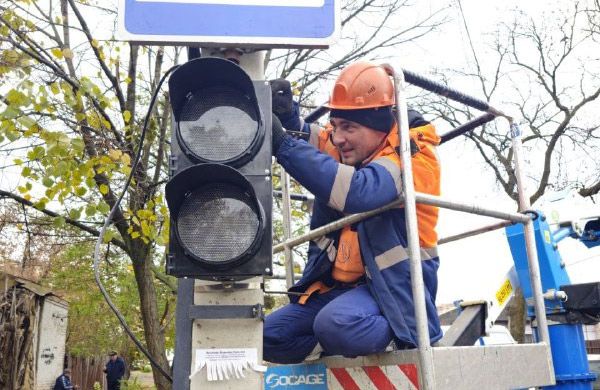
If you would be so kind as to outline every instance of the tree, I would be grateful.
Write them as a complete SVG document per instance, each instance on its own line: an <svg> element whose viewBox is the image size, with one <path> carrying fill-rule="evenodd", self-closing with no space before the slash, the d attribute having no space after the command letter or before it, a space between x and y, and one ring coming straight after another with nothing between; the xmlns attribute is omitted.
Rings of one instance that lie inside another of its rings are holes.
<svg viewBox="0 0 600 390"><path fill-rule="evenodd" d="M596 39L597 39L600 34L600 0L593 0L590 5L586 10L586 15L587 15L590 27L590 31L594 34Z"/></svg>
<svg viewBox="0 0 600 390"><path fill-rule="evenodd" d="M2 195L53 217L57 226L68 224L96 237L99 233L94 225L101 222L115 203L125 177L129 174L141 128L143 113L165 65L164 48L143 48L134 44L126 45L110 40L97 40L84 15L90 12L114 18L114 12L93 4L83 4L70 0L62 0L59 7L52 7L52 2L32 1L11 1L1 6L0 35L3 48L0 75L11 88L3 88L0 98L6 107L0 115L1 121L2 148L23 151L14 160L24 179L14 191L2 188ZM135 180L114 218L114 228L103 238L130 259L135 277L146 344L151 355L165 370L169 369L165 354L164 331L161 327L157 301L156 284L158 279L172 288L172 283L160 270L162 250L168 231L167 211L158 188L165 178L165 139L170 118L164 96L156 107L156 114L148 129L148 141L142 151L141 163L134 174ZM154 379L159 389L169 388L168 381L155 370ZM149 62L142 65L142 55L146 55Z"/></svg>
<svg viewBox="0 0 600 390"><path fill-rule="evenodd" d="M419 12L416 7L403 0L346 0L341 3L341 22L342 30L340 42L330 49L295 49L274 51L267 56L268 70L270 75L275 78L285 78L296 83L300 103L309 109L315 105L313 101L323 82L329 80L348 64L361 59L377 60L389 57L391 53L410 43L416 43L420 38L437 30L446 22L444 7L427 13Z"/></svg>
<svg viewBox="0 0 600 390"><path fill-rule="evenodd" d="M527 169L535 184L531 197L532 204L550 188L557 190L570 187L576 187L582 196L590 196L600 192L600 177L597 173L599 167L595 155L599 146L597 132L600 121L594 113L599 108L600 86L596 54L599 46L592 40L589 21L582 12L580 3L572 3L564 9L549 10L537 18L515 10L513 22L501 24L492 38L491 48L480 50L469 40L473 56L471 68L461 72L444 71L452 76L452 85L465 80L480 87L479 93L488 101L517 118L524 130L523 143L526 153ZM505 193L516 200L516 179L512 168L513 150L505 121L496 121L470 133L467 138L472 141ZM468 108L437 97L427 97L423 101L424 107L454 127L479 115Z"/></svg>
<svg viewBox="0 0 600 390"><path fill-rule="evenodd" d="M126 362L131 363L136 359L143 358L129 338L123 331L117 319L104 303L104 299L95 284L91 263L94 243L88 241L72 244L62 250L59 255L53 257L48 275L43 280L44 284L52 288L54 292L61 294L69 303L69 314L67 338L67 349L70 355L91 356L103 355L112 350L118 350L125 358ZM103 283L109 291L119 291L114 298L115 303L120 309L137 338L143 338L143 323L140 315L139 298L132 267L128 262L118 258L118 252L110 249L102 255L106 271L102 275ZM165 344L169 349L174 347L174 311L170 310L174 306L175 296L167 286L160 284L157 288L157 297L160 316L160 325L165 334Z"/></svg>

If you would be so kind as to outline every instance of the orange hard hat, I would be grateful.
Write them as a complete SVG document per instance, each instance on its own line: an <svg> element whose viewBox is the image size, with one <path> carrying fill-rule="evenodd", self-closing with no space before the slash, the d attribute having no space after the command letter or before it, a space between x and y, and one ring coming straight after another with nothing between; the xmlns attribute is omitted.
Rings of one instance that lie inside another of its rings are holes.
<svg viewBox="0 0 600 390"><path fill-rule="evenodd" d="M382 66L366 61L360 61L352 64L343 69L336 81L328 103L326 106L332 109L352 110L389 106L395 104L393 83L387 71Z"/></svg>

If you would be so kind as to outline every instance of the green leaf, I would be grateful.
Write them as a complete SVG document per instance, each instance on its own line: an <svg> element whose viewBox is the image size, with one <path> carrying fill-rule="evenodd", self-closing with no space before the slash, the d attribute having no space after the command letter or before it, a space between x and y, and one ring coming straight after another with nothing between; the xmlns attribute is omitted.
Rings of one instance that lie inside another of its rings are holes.
<svg viewBox="0 0 600 390"><path fill-rule="evenodd" d="M8 130L5 134L8 139L12 142L16 141L19 137L20 136L19 133L16 132L11 130Z"/></svg>
<svg viewBox="0 0 600 390"><path fill-rule="evenodd" d="M86 216L90 217L91 216L95 215L97 210L95 206L90 204L88 204L85 208L85 212Z"/></svg>
<svg viewBox="0 0 600 390"><path fill-rule="evenodd" d="M78 220L81 216L81 211L78 209L71 209L69 212L69 217L74 220Z"/></svg>
<svg viewBox="0 0 600 390"><path fill-rule="evenodd" d="M10 103L8 104L12 104L16 106L25 106L30 105L31 101L26 95L21 92L14 89L11 89L6 95L6 100Z"/></svg>
<svg viewBox="0 0 600 390"><path fill-rule="evenodd" d="M109 191L109 187L107 185L103 184L102 183L99 187L99 192L100 190L101 194L106 195Z"/></svg>
<svg viewBox="0 0 600 390"><path fill-rule="evenodd" d="M84 142L82 139L76 138L71 140L71 146L74 152L78 154L82 153L84 150Z"/></svg>
<svg viewBox="0 0 600 390"><path fill-rule="evenodd" d="M39 202L34 203L34 207L40 210L45 208L48 201L48 199L47 198L43 198L38 201Z"/></svg>
<svg viewBox="0 0 600 390"><path fill-rule="evenodd" d="M114 236L114 232L109 230L107 231L106 231L103 238L103 242L106 243L110 242Z"/></svg>
<svg viewBox="0 0 600 390"><path fill-rule="evenodd" d="M110 210L110 208L108 204L104 202L101 202L97 207L98 211L102 213L103 214L107 214Z"/></svg>
<svg viewBox="0 0 600 390"><path fill-rule="evenodd" d="M58 228L63 227L65 226L66 222L65 218L61 216L57 217L56 217L53 222L53 225Z"/></svg>
<svg viewBox="0 0 600 390"><path fill-rule="evenodd" d="M47 176L42 179L42 184L46 187L52 187L54 185L54 181L49 177L48 178Z"/></svg>

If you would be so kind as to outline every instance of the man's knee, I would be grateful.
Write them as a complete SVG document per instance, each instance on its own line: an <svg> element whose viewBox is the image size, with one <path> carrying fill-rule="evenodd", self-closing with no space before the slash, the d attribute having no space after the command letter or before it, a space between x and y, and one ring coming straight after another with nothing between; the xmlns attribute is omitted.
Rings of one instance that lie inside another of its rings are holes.
<svg viewBox="0 0 600 390"><path fill-rule="evenodd" d="M263 351L264 359L268 361L279 361L278 357L290 349L293 341L290 333L285 331L284 327L279 324L273 324L273 321L269 321L269 315L265 319L263 331Z"/></svg>
<svg viewBox="0 0 600 390"><path fill-rule="evenodd" d="M338 310L334 308L325 307L317 316L313 325L313 329L317 339L327 353L352 357L366 355L383 351L387 345L391 342L393 336L389 325L383 316L371 315L364 315L359 312L347 310Z"/></svg>
<svg viewBox="0 0 600 390"><path fill-rule="evenodd" d="M263 356L264 360L276 363L289 364L301 363L314 347L316 340L313 335L299 335L292 329L292 324L285 325L278 321L270 321L268 315L265 319L263 334Z"/></svg>
<svg viewBox="0 0 600 390"><path fill-rule="evenodd" d="M345 350L349 343L353 342L353 330L352 323L360 319L352 313L338 311L328 308L324 308L316 317L313 326L313 330L317 339L328 353L341 354L341 350Z"/></svg>

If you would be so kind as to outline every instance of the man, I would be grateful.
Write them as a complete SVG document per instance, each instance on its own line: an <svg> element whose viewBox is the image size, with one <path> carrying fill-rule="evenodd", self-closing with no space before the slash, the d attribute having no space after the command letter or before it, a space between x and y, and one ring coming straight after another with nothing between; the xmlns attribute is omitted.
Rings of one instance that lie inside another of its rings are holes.
<svg viewBox="0 0 600 390"><path fill-rule="evenodd" d="M74 390L78 389L78 386L72 384L71 379L71 371L69 368L65 368L62 375L61 375L56 379L55 384L53 388L53 390Z"/></svg>
<svg viewBox="0 0 600 390"><path fill-rule="evenodd" d="M310 242L308 252L308 261L301 279L290 291L304 295L290 295L291 303L266 317L264 327L264 358L268 361L288 364L301 362L308 356L321 351L325 354L352 357L382 352L393 340L397 348L414 348L417 344L416 324L410 279L404 207L397 207ZM336 81L328 106L330 110L330 126L323 130L304 124L295 113L288 84L280 80L273 83L273 153L281 165L301 184L316 196L310 229L317 228L349 214L367 211L386 205L399 197L402 191L397 129L393 113L394 90L391 78L383 67L369 62L357 62L344 69ZM438 210L435 206L417 205L423 274L431 343L440 339L442 335L435 306L438 267L436 226ZM416 191L439 195L440 185L440 170L435 151L439 141L434 128L412 109L409 114L413 154L412 161ZM278 118L291 130L310 131L310 144L286 135Z"/></svg>
<svg viewBox="0 0 600 390"><path fill-rule="evenodd" d="M122 358L117 355L119 354L115 351L111 351L109 354L109 360L106 365L104 371L106 375L107 385L108 390L120 390L120 381L123 377L125 373L125 364Z"/></svg>

